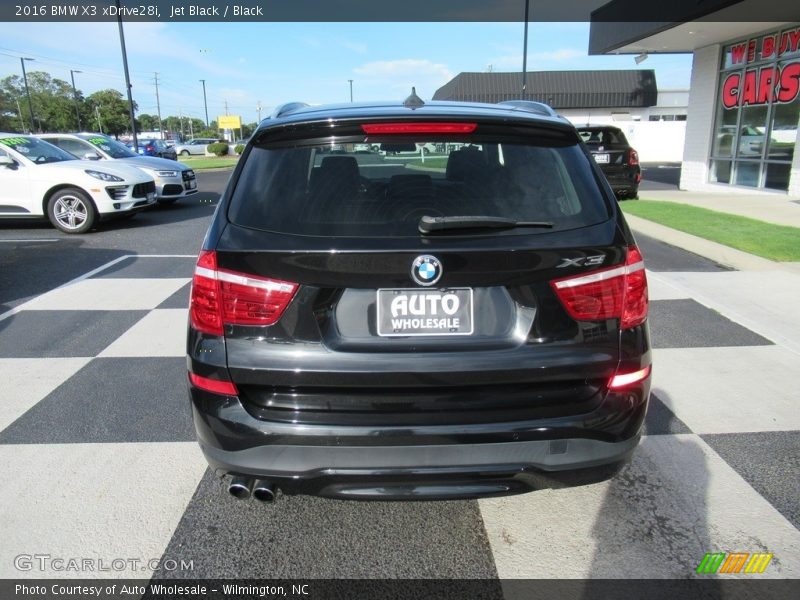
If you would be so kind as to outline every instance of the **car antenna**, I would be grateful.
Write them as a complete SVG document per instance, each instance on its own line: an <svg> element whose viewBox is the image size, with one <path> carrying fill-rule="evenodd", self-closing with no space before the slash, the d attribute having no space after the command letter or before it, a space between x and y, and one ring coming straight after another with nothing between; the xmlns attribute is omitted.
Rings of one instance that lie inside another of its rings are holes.
<svg viewBox="0 0 800 600"><path fill-rule="evenodd" d="M409 108L413 110L417 108L421 107L425 105L424 101L419 97L416 93L415 87L412 86L412 90L410 95L404 100L403 105L404 107Z"/></svg>

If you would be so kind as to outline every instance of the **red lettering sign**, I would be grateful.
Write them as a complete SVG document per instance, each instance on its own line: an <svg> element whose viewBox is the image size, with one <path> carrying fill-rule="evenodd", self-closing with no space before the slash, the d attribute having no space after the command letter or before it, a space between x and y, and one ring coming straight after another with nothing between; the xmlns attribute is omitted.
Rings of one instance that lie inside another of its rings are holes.
<svg viewBox="0 0 800 600"><path fill-rule="evenodd" d="M790 52L794 52L798 50L798 46L800 45L800 28L793 31L788 32Z"/></svg>
<svg viewBox="0 0 800 600"><path fill-rule="evenodd" d="M747 52L747 62L753 62L755 58L757 41L755 39L748 41Z"/></svg>
<svg viewBox="0 0 800 600"><path fill-rule="evenodd" d="M722 101L725 108L730 109L738 105L738 94L740 81L740 77L739 73L734 73L727 76L723 84L722 97Z"/></svg>
<svg viewBox="0 0 800 600"><path fill-rule="evenodd" d="M771 35L769 36L765 36L762 41L761 58L766 59L770 58L775 52L776 40L776 36Z"/></svg>
<svg viewBox="0 0 800 600"><path fill-rule="evenodd" d="M771 100L772 92L774 88L775 78L775 67L764 67L759 70L758 81L758 90L755 104L766 104Z"/></svg>
<svg viewBox="0 0 800 600"><path fill-rule="evenodd" d="M738 64L744 62L746 47L744 43L733 46L731 49L731 59L733 64Z"/></svg>
<svg viewBox="0 0 800 600"><path fill-rule="evenodd" d="M776 97L776 101L782 103L789 103L794 101L800 91L800 62L796 62L785 66L780 75L780 85Z"/></svg>
<svg viewBox="0 0 800 600"><path fill-rule="evenodd" d="M728 74L723 81L721 91L721 100L725 109L731 109L738 106L763 105L771 101L775 103L792 103L800 94L800 62L793 62L782 67L769 66L745 71L743 75L739 72Z"/></svg>
<svg viewBox="0 0 800 600"><path fill-rule="evenodd" d="M757 73L755 69L745 71L743 85L741 96L741 105L749 105L756 104L757 82L756 77Z"/></svg>

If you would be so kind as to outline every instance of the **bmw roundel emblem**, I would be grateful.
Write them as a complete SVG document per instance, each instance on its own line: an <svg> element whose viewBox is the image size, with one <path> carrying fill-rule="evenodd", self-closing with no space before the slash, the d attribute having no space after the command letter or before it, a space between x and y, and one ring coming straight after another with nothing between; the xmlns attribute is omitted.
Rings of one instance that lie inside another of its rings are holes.
<svg viewBox="0 0 800 600"><path fill-rule="evenodd" d="M436 257L429 255L420 255L412 262L411 275L415 282L423 286L429 286L433 285L441 278L442 272L442 265Z"/></svg>

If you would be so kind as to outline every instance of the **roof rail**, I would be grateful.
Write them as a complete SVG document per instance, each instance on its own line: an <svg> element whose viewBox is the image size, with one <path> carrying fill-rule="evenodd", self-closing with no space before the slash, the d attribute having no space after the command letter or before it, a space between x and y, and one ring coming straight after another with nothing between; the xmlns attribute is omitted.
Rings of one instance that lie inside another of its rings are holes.
<svg viewBox="0 0 800 600"><path fill-rule="evenodd" d="M302 102L291 102L278 105L271 114L271 118L279 118L285 116L294 112L302 108L309 107L310 105L306 103Z"/></svg>
<svg viewBox="0 0 800 600"><path fill-rule="evenodd" d="M498 104L512 106L518 109L546 116L559 117L558 113L549 105L541 102L525 100L511 100L499 102Z"/></svg>

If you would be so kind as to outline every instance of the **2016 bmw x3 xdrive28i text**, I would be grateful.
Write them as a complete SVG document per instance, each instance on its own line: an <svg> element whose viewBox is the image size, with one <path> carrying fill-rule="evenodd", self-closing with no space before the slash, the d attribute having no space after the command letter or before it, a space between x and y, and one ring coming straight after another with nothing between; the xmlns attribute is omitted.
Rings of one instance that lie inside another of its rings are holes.
<svg viewBox="0 0 800 600"><path fill-rule="evenodd" d="M647 285L642 257L608 186L574 128L545 105L422 103L414 96L405 103L311 107L300 104L285 105L262 123L248 144L220 202L197 262L191 294L188 360L191 403L199 441L212 470L230 478L229 492L270 502L278 491L344 498L444 498L488 496L607 478L637 445L648 402L651 362L647 321ZM434 144L438 154L399 156L401 147L418 148L420 144ZM364 143L398 152L355 153ZM325 153L332 144L342 145L343 153Z"/></svg>

